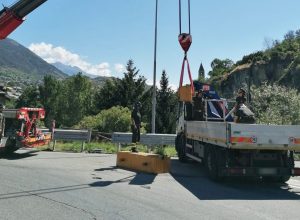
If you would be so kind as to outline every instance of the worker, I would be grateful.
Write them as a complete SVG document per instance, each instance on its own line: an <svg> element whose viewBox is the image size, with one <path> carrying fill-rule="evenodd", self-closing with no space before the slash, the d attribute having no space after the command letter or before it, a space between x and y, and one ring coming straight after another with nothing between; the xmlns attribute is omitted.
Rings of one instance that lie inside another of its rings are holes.
<svg viewBox="0 0 300 220"><path fill-rule="evenodd" d="M136 144L137 143L140 141L140 137L141 119L140 109L141 107L141 103L137 101L134 105L133 110L131 114L131 120L132 138L132 143ZM132 148L132 152L137 152L136 146L135 146L133 147Z"/></svg>
<svg viewBox="0 0 300 220"><path fill-rule="evenodd" d="M196 94L196 95L193 99L193 105L194 103L193 110L194 120L199 121L203 121L204 119L204 106L205 106L203 94L203 90L201 89L199 89Z"/></svg>
<svg viewBox="0 0 300 220"><path fill-rule="evenodd" d="M244 89L240 88L238 92L238 95L236 99L235 111L235 115L234 122L239 123L246 123L250 124L255 123L255 117L253 112L245 105L246 101L245 95L246 97L246 92Z"/></svg>
<svg viewBox="0 0 300 220"><path fill-rule="evenodd" d="M2 138L3 128L2 130L3 126L3 112L2 114L4 107L2 103L0 103L0 140Z"/></svg>
<svg viewBox="0 0 300 220"><path fill-rule="evenodd" d="M238 91L238 95L236 99L236 107L241 104L245 104L246 102L246 97L245 99L246 93L246 91L242 88L241 87Z"/></svg>

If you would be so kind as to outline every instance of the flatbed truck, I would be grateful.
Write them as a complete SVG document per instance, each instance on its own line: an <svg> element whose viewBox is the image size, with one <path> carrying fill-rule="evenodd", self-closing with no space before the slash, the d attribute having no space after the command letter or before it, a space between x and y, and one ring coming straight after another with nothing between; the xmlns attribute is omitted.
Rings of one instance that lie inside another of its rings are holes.
<svg viewBox="0 0 300 220"><path fill-rule="evenodd" d="M253 124L242 124L227 120L228 118L226 106L226 100L217 98L218 99L205 99L205 106L206 116L204 121L195 121L189 115L191 103L182 101L179 107L179 115L177 123L177 127L176 148L180 161L184 162L189 159L204 163L208 172L209 177L214 180L220 180L226 177L236 176L253 177L257 177L270 180L276 182L285 182L289 180L291 176L300 176L300 168L295 168L294 156L294 152L300 150L300 125L275 125ZM198 84L198 87L210 88L207 93L217 94L207 85ZM220 107L218 113L212 114L213 102L216 107Z"/></svg>

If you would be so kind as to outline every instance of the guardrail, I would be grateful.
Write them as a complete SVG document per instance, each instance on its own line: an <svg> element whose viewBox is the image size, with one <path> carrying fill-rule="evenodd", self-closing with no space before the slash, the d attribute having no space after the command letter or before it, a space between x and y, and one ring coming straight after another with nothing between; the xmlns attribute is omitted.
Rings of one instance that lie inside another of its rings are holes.
<svg viewBox="0 0 300 220"><path fill-rule="evenodd" d="M141 134L140 143L148 146L161 145L170 145L175 146L175 142L176 134ZM112 142L115 143L119 144L119 145L119 149L121 147L120 145L123 144L127 144L132 143L132 133L128 133L114 132L112 136Z"/></svg>
<svg viewBox="0 0 300 220"><path fill-rule="evenodd" d="M91 130L78 130L60 129L54 129L54 130L52 133L53 146L53 150L55 150L56 141L58 140L73 141L82 141L82 144L81 151L84 151L86 141L88 144L91 140L91 136L92 132Z"/></svg>

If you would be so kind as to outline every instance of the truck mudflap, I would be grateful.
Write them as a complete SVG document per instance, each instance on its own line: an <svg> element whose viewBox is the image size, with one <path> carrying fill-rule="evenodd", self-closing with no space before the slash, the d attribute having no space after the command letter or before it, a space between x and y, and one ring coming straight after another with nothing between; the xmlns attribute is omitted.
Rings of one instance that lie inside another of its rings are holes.
<svg viewBox="0 0 300 220"><path fill-rule="evenodd" d="M219 171L219 176L225 176L223 177L230 176L242 176L249 177L268 176L300 176L300 168L262 168L244 167L233 167L229 168L220 168Z"/></svg>

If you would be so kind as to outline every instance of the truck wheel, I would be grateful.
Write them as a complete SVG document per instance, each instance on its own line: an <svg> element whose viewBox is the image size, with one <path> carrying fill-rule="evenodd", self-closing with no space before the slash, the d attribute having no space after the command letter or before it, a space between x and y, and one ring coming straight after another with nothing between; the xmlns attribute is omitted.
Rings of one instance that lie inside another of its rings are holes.
<svg viewBox="0 0 300 220"><path fill-rule="evenodd" d="M5 147L5 154L11 154L18 150L18 147L16 145L16 140L12 139L8 139L7 144Z"/></svg>
<svg viewBox="0 0 300 220"><path fill-rule="evenodd" d="M216 181L220 180L220 177L218 173L218 164L216 152L213 146L207 146L208 148L206 158L206 166L209 177L213 180Z"/></svg>
<svg viewBox="0 0 300 220"><path fill-rule="evenodd" d="M263 181L267 183L286 183L290 178L290 176L280 176L278 177L263 177Z"/></svg>
<svg viewBox="0 0 300 220"><path fill-rule="evenodd" d="M9 146L11 147L6 147L5 150L5 154L11 154L18 150L18 148L13 147Z"/></svg>
<svg viewBox="0 0 300 220"><path fill-rule="evenodd" d="M277 182L282 183L286 183L288 180L289 182L290 176L282 176L280 177L279 177Z"/></svg>
<svg viewBox="0 0 300 220"><path fill-rule="evenodd" d="M178 155L179 161L184 163L185 162L187 161L186 154L186 140L184 135L183 134L179 136L178 139L177 153Z"/></svg>

